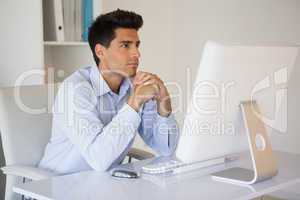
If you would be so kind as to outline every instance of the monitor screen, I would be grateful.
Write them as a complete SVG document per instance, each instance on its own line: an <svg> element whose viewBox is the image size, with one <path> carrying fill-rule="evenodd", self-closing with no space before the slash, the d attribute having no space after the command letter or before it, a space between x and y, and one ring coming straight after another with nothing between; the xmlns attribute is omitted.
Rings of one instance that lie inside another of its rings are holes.
<svg viewBox="0 0 300 200"><path fill-rule="evenodd" d="M287 100L288 80L294 68L298 54L298 46L256 45L227 45L210 41L208 41L204 48L193 89L193 92L189 104L179 142L176 152L176 156L184 162L191 162L209 159L233 153L237 153L248 149L248 143L243 123L239 105L241 101L256 100L260 109L261 113L256 113L266 126L268 132L271 129L281 132L285 132L287 128Z"/></svg>

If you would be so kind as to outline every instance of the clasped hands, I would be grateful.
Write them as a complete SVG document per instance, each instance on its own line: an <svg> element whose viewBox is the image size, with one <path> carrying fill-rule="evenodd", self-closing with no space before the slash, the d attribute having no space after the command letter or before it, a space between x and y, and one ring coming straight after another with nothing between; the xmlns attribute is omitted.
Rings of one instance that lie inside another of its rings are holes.
<svg viewBox="0 0 300 200"><path fill-rule="evenodd" d="M164 117L167 117L172 111L170 98L169 93L162 80L156 75L151 73L140 71L139 71L133 79L132 81L133 87L133 92L131 95L128 100L128 104L134 109L138 111L143 104L148 101L152 99L156 100L157 104L157 110L160 115Z"/></svg>

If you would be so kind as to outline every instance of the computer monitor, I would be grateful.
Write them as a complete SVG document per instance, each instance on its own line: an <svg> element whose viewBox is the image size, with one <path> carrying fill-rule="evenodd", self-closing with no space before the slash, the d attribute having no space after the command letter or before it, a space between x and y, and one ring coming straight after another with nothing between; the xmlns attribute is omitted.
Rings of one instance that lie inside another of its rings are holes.
<svg viewBox="0 0 300 200"><path fill-rule="evenodd" d="M261 112L257 114L267 127L267 131L274 130L281 132L285 132L287 128L287 85L289 77L292 72L298 57L299 46L253 45L228 45L209 41L205 45L192 93L176 153L176 156L181 160L188 163L205 160L247 150L249 147L247 140L239 106L241 101L256 100Z"/></svg>

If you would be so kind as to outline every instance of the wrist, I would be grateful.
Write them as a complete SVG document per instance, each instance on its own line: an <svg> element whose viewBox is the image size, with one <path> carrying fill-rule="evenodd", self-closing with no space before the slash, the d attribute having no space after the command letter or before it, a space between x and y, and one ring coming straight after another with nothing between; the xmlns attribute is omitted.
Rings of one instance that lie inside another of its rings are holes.
<svg viewBox="0 0 300 200"><path fill-rule="evenodd" d="M160 116L164 117L168 117L172 112L172 109L170 100L166 100L164 101L159 101L158 103L157 112L158 112Z"/></svg>
<svg viewBox="0 0 300 200"><path fill-rule="evenodd" d="M140 102L142 101L140 100L133 95L131 95L128 100L127 103L127 104L133 108L136 112L139 112L140 108L143 103L144 102Z"/></svg>
<svg viewBox="0 0 300 200"><path fill-rule="evenodd" d="M162 117L166 117L166 118L170 116L171 112L158 111L158 114Z"/></svg>

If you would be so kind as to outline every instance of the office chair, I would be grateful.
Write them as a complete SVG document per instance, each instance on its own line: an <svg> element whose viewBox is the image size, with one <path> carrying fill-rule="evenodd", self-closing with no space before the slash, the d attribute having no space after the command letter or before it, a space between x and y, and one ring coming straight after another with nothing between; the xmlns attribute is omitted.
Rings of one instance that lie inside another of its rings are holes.
<svg viewBox="0 0 300 200"><path fill-rule="evenodd" d="M53 94L57 91L57 85L36 85L34 86L6 87L0 89L0 129L6 166L2 167L1 169L6 176L6 190L5 199L7 200L20 199L20 196L12 192L12 187L16 184L23 183L27 180L39 180L57 176L57 174L36 167L43 155L46 145L50 139L51 131L51 123L52 119L51 110L55 95L50 96L49 92ZM133 157L138 160L149 158L154 156L153 154L133 147L128 153L129 163Z"/></svg>

